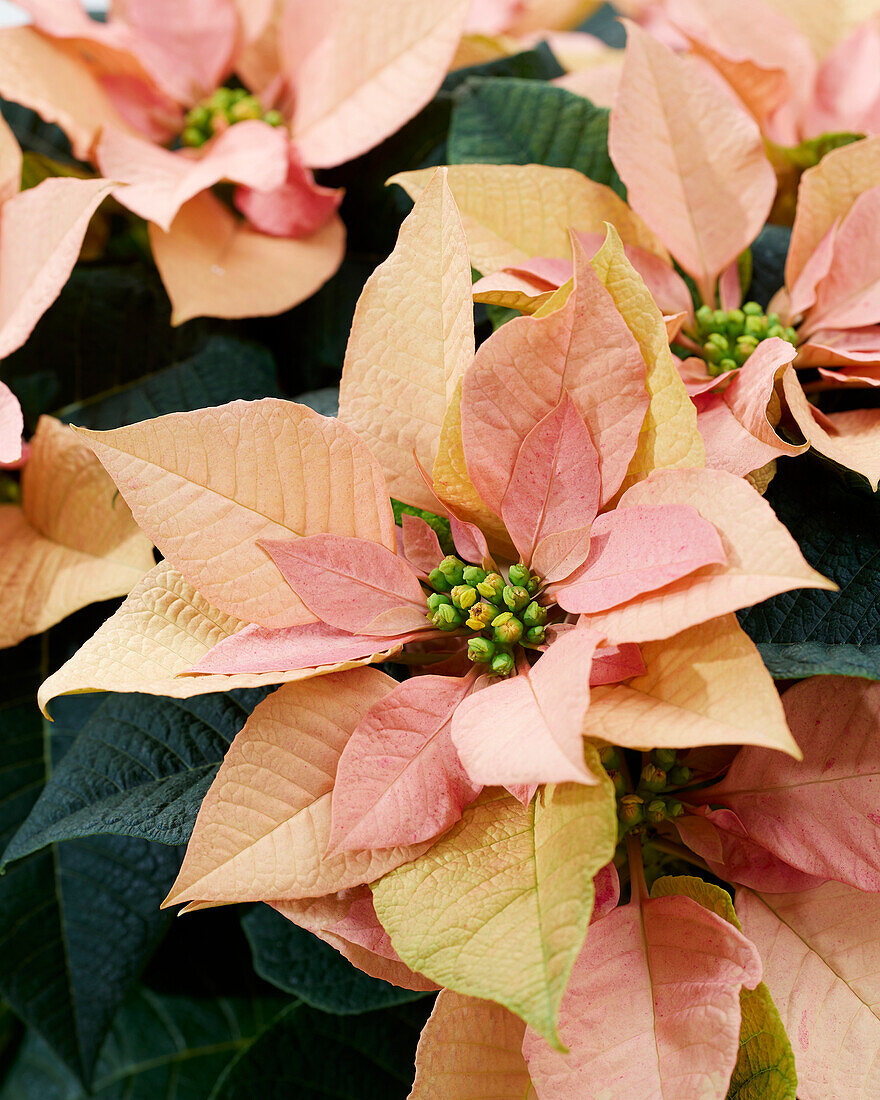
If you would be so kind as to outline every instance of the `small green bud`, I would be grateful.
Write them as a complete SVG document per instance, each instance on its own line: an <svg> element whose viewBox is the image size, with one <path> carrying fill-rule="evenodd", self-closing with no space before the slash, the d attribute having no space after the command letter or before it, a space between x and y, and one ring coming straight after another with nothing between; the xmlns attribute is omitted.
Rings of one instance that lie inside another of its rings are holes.
<svg viewBox="0 0 880 1100"><path fill-rule="evenodd" d="M273 127L281 127L284 123L284 119L281 113L276 110L269 110L263 116L263 121Z"/></svg>
<svg viewBox="0 0 880 1100"><path fill-rule="evenodd" d="M491 573L487 575L486 579L476 586L479 593L486 599L494 603L500 603L504 587L505 587L503 578L497 573Z"/></svg>
<svg viewBox="0 0 880 1100"><path fill-rule="evenodd" d="M601 763L606 770L620 769L621 765L621 759L620 754L617 748L610 745L606 745L599 749L599 755Z"/></svg>
<svg viewBox="0 0 880 1100"><path fill-rule="evenodd" d="M459 559L453 555L449 555L440 562L439 568L441 572L453 586L463 584L463 579L464 563Z"/></svg>
<svg viewBox="0 0 880 1100"><path fill-rule="evenodd" d="M693 776L692 769L684 765L677 765L667 772L669 785L677 788L685 786L690 782Z"/></svg>
<svg viewBox="0 0 880 1100"><path fill-rule="evenodd" d="M763 309L757 302L749 301L742 306L742 312L748 316L763 316Z"/></svg>
<svg viewBox="0 0 880 1100"><path fill-rule="evenodd" d="M190 110L185 117L185 121L187 125L202 129L206 127L210 120L210 112L204 104L199 104Z"/></svg>
<svg viewBox="0 0 880 1100"><path fill-rule="evenodd" d="M234 103L230 110L230 114L231 120L235 122L247 120L258 120L262 118L262 107L256 97L251 96L244 97Z"/></svg>
<svg viewBox="0 0 880 1100"><path fill-rule="evenodd" d="M495 617L492 622L495 639L499 642L506 644L515 644L521 640L523 633L522 623L509 611Z"/></svg>
<svg viewBox="0 0 880 1100"><path fill-rule="evenodd" d="M706 330L712 325L714 316L713 311L710 307L703 305L695 312L695 318L698 325Z"/></svg>
<svg viewBox="0 0 880 1100"><path fill-rule="evenodd" d="M455 586L451 591L451 596L453 605L462 610L467 610L477 602L478 596L476 589L469 585L460 584Z"/></svg>
<svg viewBox="0 0 880 1100"><path fill-rule="evenodd" d="M527 567L521 562L510 567L509 572L509 584L512 586L525 586L528 582L530 578L530 573Z"/></svg>
<svg viewBox="0 0 880 1100"><path fill-rule="evenodd" d="M247 90L243 88L230 89L229 105L231 107L247 99L252 98Z"/></svg>
<svg viewBox="0 0 880 1100"><path fill-rule="evenodd" d="M480 601L472 606L469 611L469 623L476 622L478 626L471 626L471 629L481 630L490 625L498 613L497 607L485 601Z"/></svg>
<svg viewBox="0 0 880 1100"><path fill-rule="evenodd" d="M221 110L225 110L229 108L234 101L234 90L226 87L219 87L213 94L207 102L209 107Z"/></svg>
<svg viewBox="0 0 880 1100"><path fill-rule="evenodd" d="M468 658L472 661L478 663L489 663L493 658L495 654L495 646L492 641L479 637L470 639L468 643Z"/></svg>
<svg viewBox="0 0 880 1100"><path fill-rule="evenodd" d="M675 765L677 758L677 751L673 749L663 748L653 749L650 755L650 760L659 768L666 770Z"/></svg>
<svg viewBox="0 0 880 1100"><path fill-rule="evenodd" d="M776 313L771 313L767 315L767 324L769 328L775 325L779 324L779 315Z"/></svg>
<svg viewBox="0 0 880 1100"><path fill-rule="evenodd" d="M652 824L658 824L666 819L666 803L661 799L654 799L647 805L646 812L647 821Z"/></svg>
<svg viewBox="0 0 880 1100"><path fill-rule="evenodd" d="M644 815L644 805L643 800L639 795L628 794L619 799L618 816L622 826L626 829L630 829L642 822Z"/></svg>
<svg viewBox="0 0 880 1100"><path fill-rule="evenodd" d="M521 618L524 624L528 628L542 626L546 623L548 616L548 612L546 608L533 601L528 604L523 611Z"/></svg>
<svg viewBox="0 0 880 1100"><path fill-rule="evenodd" d="M707 344L714 346L723 354L729 350L729 342L727 337L717 332L712 332L707 339Z"/></svg>
<svg viewBox="0 0 880 1100"><path fill-rule="evenodd" d="M541 579L536 575L532 575L525 586L529 594L533 597L539 591L541 584Z"/></svg>
<svg viewBox="0 0 880 1100"><path fill-rule="evenodd" d="M432 621L438 629L446 631L452 631L458 628L462 624L463 620L461 613L454 608L451 604L441 604L436 610L433 615Z"/></svg>
<svg viewBox="0 0 880 1100"><path fill-rule="evenodd" d="M514 670L514 657L508 652L500 652L495 655L492 660L491 665L492 672L496 675L501 676L508 676Z"/></svg>
<svg viewBox="0 0 880 1100"><path fill-rule="evenodd" d="M685 812L683 804L679 801L675 799L667 799L666 804L666 808L667 816L671 818L676 818L682 816Z"/></svg>
<svg viewBox="0 0 880 1100"><path fill-rule="evenodd" d="M621 771L615 770L609 770L607 773L613 784L616 797L620 798L626 794L626 781Z"/></svg>
<svg viewBox="0 0 880 1100"><path fill-rule="evenodd" d="M761 315L759 316L751 315L746 318L744 329L745 334L751 335L756 337L760 340L766 333L767 327L766 319Z"/></svg>
<svg viewBox="0 0 880 1100"><path fill-rule="evenodd" d="M667 772L657 767L652 763L648 762L642 769L639 787L654 793L664 790L667 785Z"/></svg>
<svg viewBox="0 0 880 1100"><path fill-rule="evenodd" d="M727 317L728 329L741 327L745 320L745 312L739 309L735 309L728 311Z"/></svg>
<svg viewBox="0 0 880 1100"><path fill-rule="evenodd" d="M507 607L512 611L518 611L525 607L530 601L530 597L528 592L524 587L516 586L506 585L502 592L502 598Z"/></svg>
<svg viewBox="0 0 880 1100"><path fill-rule="evenodd" d="M467 565L463 572L463 579L465 584L475 586L485 580L487 575L486 571L479 567L474 565Z"/></svg>
<svg viewBox="0 0 880 1100"><path fill-rule="evenodd" d="M727 316L726 311L717 308L713 313L712 324L715 329L722 329L726 326Z"/></svg>
<svg viewBox="0 0 880 1100"><path fill-rule="evenodd" d="M717 364L720 360L723 353L715 344L707 341L703 346L703 358L710 364Z"/></svg>
<svg viewBox="0 0 880 1100"><path fill-rule="evenodd" d="M733 358L726 357L721 359L718 365L719 373L725 373L737 369L738 364L736 362Z"/></svg>
<svg viewBox="0 0 880 1100"><path fill-rule="evenodd" d="M530 645L543 645L546 639L544 626L537 626L527 629L523 636L523 642Z"/></svg>
<svg viewBox="0 0 880 1100"><path fill-rule="evenodd" d="M742 335L737 338L737 350L743 347L747 348L749 353L755 350L759 343L758 339L754 336L746 335Z"/></svg>
<svg viewBox="0 0 880 1100"><path fill-rule="evenodd" d="M442 604L447 604L451 603L449 596L443 593L432 592L427 598L427 604L428 608L434 611Z"/></svg>
<svg viewBox="0 0 880 1100"><path fill-rule="evenodd" d="M428 581L435 592L447 592L451 591L453 584L448 580L446 576L439 568L436 568L429 573Z"/></svg>
<svg viewBox="0 0 880 1100"><path fill-rule="evenodd" d="M181 141L183 145L193 148L199 148L205 143L206 139L205 135L200 129L193 127L186 127L181 134Z"/></svg>

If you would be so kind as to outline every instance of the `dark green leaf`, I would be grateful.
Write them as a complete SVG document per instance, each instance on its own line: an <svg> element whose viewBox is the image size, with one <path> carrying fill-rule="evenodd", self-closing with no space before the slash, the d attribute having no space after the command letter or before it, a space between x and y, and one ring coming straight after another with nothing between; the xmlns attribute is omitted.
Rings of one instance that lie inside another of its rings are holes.
<svg viewBox="0 0 880 1100"><path fill-rule="evenodd" d="M95 173L87 170L75 164L66 163L40 153L26 152L23 155L21 182L21 189L25 190L36 186L47 179L62 177L69 177L82 179L94 177Z"/></svg>
<svg viewBox="0 0 880 1100"><path fill-rule="evenodd" d="M777 474L766 495L777 515L793 535L809 563L840 586L839 592L805 589L781 594L740 614L744 629L760 647L774 675L780 678L837 673L880 679L880 498L817 457L809 456L780 460Z"/></svg>
<svg viewBox="0 0 880 1100"><path fill-rule="evenodd" d="M23 1020L40 1033L75 1074L87 1078L115 1010L155 948L169 920L158 908L179 867L178 851L122 837L103 837L54 846L11 865L0 879L0 994ZM44 731L33 693L0 708L0 840L4 845L33 805L50 764L44 757ZM23 668L19 690L33 692L42 673L39 665L30 672ZM5 669L31 649L28 643L4 655ZM70 739L60 732L52 747L56 762Z"/></svg>
<svg viewBox="0 0 880 1100"><path fill-rule="evenodd" d="M324 1014L302 1005L289 1010L229 1067L209 1096L209 1100L292 1100L404 1100L409 1094L414 1073L414 1060L419 1031L430 1009L430 1002L345 1018Z"/></svg>
<svg viewBox="0 0 880 1100"><path fill-rule="evenodd" d="M2 100L0 104L2 115L9 125L23 150L30 150L57 159L75 163L69 141L61 129L56 125L44 122L36 112L14 102Z"/></svg>
<svg viewBox="0 0 880 1100"><path fill-rule="evenodd" d="M52 708L57 721L52 737L79 735L53 773L37 803L7 849L4 861L19 859L51 843L67 839L113 833L171 845L182 844L189 839L198 809L231 741L244 724L253 707L268 693L264 688L177 700L132 694L100 694L90 714L83 714L79 696L59 698Z"/></svg>
<svg viewBox="0 0 880 1100"><path fill-rule="evenodd" d="M77 266L58 298L41 319L25 346L3 361L3 378L18 394L32 427L36 416L127 384L160 370L192 354L203 340L206 330L199 320L171 329L169 301L155 271L138 264L102 266Z"/></svg>
<svg viewBox="0 0 880 1100"><path fill-rule="evenodd" d="M96 395L88 400L67 406L57 414L60 419L97 430L113 428L172 412L189 411L222 404L237 399L251 400L282 395L277 385L274 360L269 352L259 346L229 337L217 335L210 338L201 349L187 359L139 380Z"/></svg>
<svg viewBox="0 0 880 1100"><path fill-rule="evenodd" d="M601 183L611 186L622 195L625 191L608 154L608 109L595 106L588 100L560 87L535 81L512 79L471 79L456 91L448 145L449 163L536 164L572 168Z"/></svg>
<svg viewBox="0 0 880 1100"><path fill-rule="evenodd" d="M752 269L751 282L744 296L745 300L757 301L765 310L773 296L785 283L784 269L791 238L791 229L785 226L768 224L761 231L751 247L752 261Z"/></svg>
<svg viewBox="0 0 880 1100"><path fill-rule="evenodd" d="M540 42L532 49L481 64L457 69L447 75L442 85L442 92L453 92L466 82L475 79L491 79L516 78L524 80L547 81L555 79L563 75L564 71L546 42Z"/></svg>
<svg viewBox="0 0 880 1100"><path fill-rule="evenodd" d="M163 1100L208 1100L215 1084L233 1060L249 1049L285 1006L285 1001L217 998L203 1001L182 997L162 996L143 989L127 1001L115 1020L99 1059L92 1091L86 1092L34 1032L30 1033L0 1095L0 1100Z"/></svg>
<svg viewBox="0 0 880 1100"><path fill-rule="evenodd" d="M259 905L250 911L241 921L251 946L255 969L260 976L286 992L294 994L315 1008L342 1015L357 1014L422 998L424 994L396 987L386 982L368 976L348 962L339 952L310 933L298 927L267 905Z"/></svg>

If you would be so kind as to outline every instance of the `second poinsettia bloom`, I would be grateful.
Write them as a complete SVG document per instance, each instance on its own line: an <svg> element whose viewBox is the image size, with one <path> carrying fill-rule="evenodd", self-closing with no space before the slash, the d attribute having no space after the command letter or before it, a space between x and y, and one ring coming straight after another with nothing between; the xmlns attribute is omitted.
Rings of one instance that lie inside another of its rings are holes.
<svg viewBox="0 0 880 1100"><path fill-rule="evenodd" d="M336 271L344 253L345 231L337 213L343 192L317 185L311 169L336 166L362 153L395 131L431 98L443 78L462 31L468 1L383 0L379 5L346 0L319 8L294 0L276 6L247 0L131 0L113 7L106 24L88 17L76 0L21 0L35 26L0 32L0 92L63 126L77 153L121 185L114 193L120 203L149 222L152 249L179 322L198 315L233 317L277 313L307 298ZM38 87L3 57L22 55L49 77ZM397 65L406 70L399 89L391 78ZM230 196L212 190L222 182L235 186Z"/></svg>

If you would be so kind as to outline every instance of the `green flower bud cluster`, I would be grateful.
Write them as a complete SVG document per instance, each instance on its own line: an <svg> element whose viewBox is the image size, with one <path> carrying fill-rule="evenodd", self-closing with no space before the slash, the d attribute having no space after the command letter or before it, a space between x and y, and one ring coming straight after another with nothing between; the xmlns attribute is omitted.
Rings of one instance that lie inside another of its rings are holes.
<svg viewBox="0 0 880 1100"><path fill-rule="evenodd" d="M728 310L714 310L705 305L696 311L694 328L685 333L700 345L710 376L718 376L742 366L761 341L774 337L781 338L796 346L798 337L792 327L782 325L777 314L765 314L758 303L748 301L740 309Z"/></svg>
<svg viewBox="0 0 880 1100"><path fill-rule="evenodd" d="M463 630L471 632L468 644L468 658L475 663L487 666L486 672L502 677L510 675L515 667L515 646L535 647L544 643L548 610L532 598L539 592L541 580L520 563L510 568L507 582L501 575L464 562L450 554L429 575L428 582L432 590L427 598L429 622L438 629L449 632Z"/></svg>
<svg viewBox="0 0 880 1100"><path fill-rule="evenodd" d="M654 749L643 767L635 792L627 792L625 780L621 772L622 760L619 750L610 745L600 750L600 759L615 787L618 799L618 816L621 835L679 817L684 813L684 805L669 792L688 784L692 777L692 769L677 763L677 751L669 749Z"/></svg>
<svg viewBox="0 0 880 1100"><path fill-rule="evenodd" d="M265 111L258 98L243 89L222 87L201 101L186 114L180 140L183 145L192 148L199 148L212 137L238 122L252 119L259 120L276 127L284 124L283 116L276 110Z"/></svg>

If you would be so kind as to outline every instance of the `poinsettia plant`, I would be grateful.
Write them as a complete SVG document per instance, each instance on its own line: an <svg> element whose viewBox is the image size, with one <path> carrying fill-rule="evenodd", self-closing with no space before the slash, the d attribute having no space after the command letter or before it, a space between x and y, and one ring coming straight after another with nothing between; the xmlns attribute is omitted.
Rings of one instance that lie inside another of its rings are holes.
<svg viewBox="0 0 880 1100"><path fill-rule="evenodd" d="M880 174L873 133L875 24L867 11L677 1L620 4L624 28L581 0L257 2L115 3L103 21L70 0L26 0L31 25L0 31L0 91L12 99L0 137L0 529L0 646L0 1100L136 1095L511 1098L867 1100L877 1093L876 933L880 640L875 600L880 546L874 209Z"/></svg>

